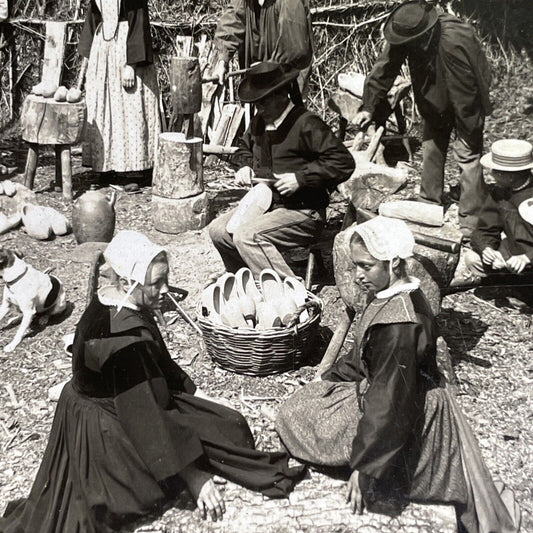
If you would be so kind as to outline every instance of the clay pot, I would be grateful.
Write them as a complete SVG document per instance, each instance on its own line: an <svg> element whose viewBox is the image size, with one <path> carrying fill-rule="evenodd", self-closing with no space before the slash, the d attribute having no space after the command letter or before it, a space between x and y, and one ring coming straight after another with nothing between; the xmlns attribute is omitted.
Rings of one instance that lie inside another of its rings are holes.
<svg viewBox="0 0 533 533"><path fill-rule="evenodd" d="M22 208L21 212L22 216L22 221L28 235L39 240L45 240L51 237L53 233L50 223L47 216L46 211L43 207L30 204L25 204Z"/></svg>
<svg viewBox="0 0 533 533"><path fill-rule="evenodd" d="M113 236L115 225L115 216L114 205L116 196L114 191L109 199L101 192L94 190L90 190L78 198L74 203L72 213L72 226L75 237L78 244L86 242L110 242Z"/></svg>

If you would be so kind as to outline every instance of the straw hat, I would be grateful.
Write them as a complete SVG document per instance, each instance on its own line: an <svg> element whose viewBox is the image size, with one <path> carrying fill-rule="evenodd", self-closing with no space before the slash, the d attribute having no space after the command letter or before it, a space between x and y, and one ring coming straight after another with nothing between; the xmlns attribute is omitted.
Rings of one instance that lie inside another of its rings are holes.
<svg viewBox="0 0 533 533"><path fill-rule="evenodd" d="M496 141L492 144L490 152L482 156L480 161L483 166L489 169L512 172L533 169L533 148L532 144L526 141L517 139L504 139Z"/></svg>
<svg viewBox="0 0 533 533"><path fill-rule="evenodd" d="M240 100L244 102L251 103L256 102L280 88L289 84L298 77L299 71L291 67L273 62L263 62L251 67L246 76L239 85L238 94Z"/></svg>
<svg viewBox="0 0 533 533"><path fill-rule="evenodd" d="M418 38L432 28L436 23L438 19L438 14L435 8L431 5L423 4L417 0L413 0L400 5L394 9L386 20L383 32L386 40L392 45L401 45Z"/></svg>

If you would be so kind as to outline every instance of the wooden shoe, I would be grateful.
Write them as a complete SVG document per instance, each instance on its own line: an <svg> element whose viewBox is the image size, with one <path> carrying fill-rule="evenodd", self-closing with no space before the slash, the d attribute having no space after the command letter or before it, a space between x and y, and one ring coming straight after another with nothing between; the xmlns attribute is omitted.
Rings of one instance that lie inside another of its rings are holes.
<svg viewBox="0 0 533 533"><path fill-rule="evenodd" d="M273 304L265 301L257 304L257 321L256 330L265 330L273 328L277 328L282 327L282 321L280 316Z"/></svg>
<svg viewBox="0 0 533 533"><path fill-rule="evenodd" d="M241 311L240 307L239 298L233 298L228 301L224 302L221 314L222 323L230 327L235 328L247 328L248 324L245 319Z"/></svg>
<svg viewBox="0 0 533 533"><path fill-rule="evenodd" d="M50 223L52 230L55 235L65 235L70 232L71 227L69 222L67 218L61 213L54 209L50 207L44 207L45 211Z"/></svg>
<svg viewBox="0 0 533 533"><path fill-rule="evenodd" d="M22 222L28 235L39 240L45 240L51 237L53 233L52 228L48 219L44 208L31 204L25 204L22 208L21 212L22 216Z"/></svg>
<svg viewBox="0 0 533 533"><path fill-rule="evenodd" d="M246 267L243 267L236 272L235 276L237 284L237 290L240 297L246 295L250 297L257 303L263 300L263 297L256 284L250 269Z"/></svg>
<svg viewBox="0 0 533 533"><path fill-rule="evenodd" d="M307 297L307 291L304 285L300 281L295 278L291 277L286 277L283 283L284 291L285 295L293 300L297 308L305 304ZM309 314L306 309L300 313L300 321L303 322L307 321L309 318Z"/></svg>
<svg viewBox="0 0 533 533"><path fill-rule="evenodd" d="M201 301L202 315L209 318L214 323L222 323L221 316L222 295L220 286L215 283L210 285L202 292Z"/></svg>
<svg viewBox="0 0 533 533"><path fill-rule="evenodd" d="M238 299L237 285L235 275L232 273L224 273L219 279L217 283L221 289L222 299L223 303L227 302L232 299Z"/></svg>
<svg viewBox="0 0 533 533"><path fill-rule="evenodd" d="M238 206L226 226L226 231L232 235L239 227L253 220L267 211L272 203L272 191L270 187L265 184L261 183L254 186L240 201Z"/></svg>
<svg viewBox="0 0 533 533"><path fill-rule="evenodd" d="M22 217L21 213L17 211L11 215L8 216L0 212L0 234L6 233L8 231L16 227L21 223Z"/></svg>
<svg viewBox="0 0 533 533"><path fill-rule="evenodd" d="M284 296L284 291L283 284L280 277L277 272L271 269L264 269L260 274L260 283L261 291L263 295L263 299L267 302L274 300L278 300Z"/></svg>

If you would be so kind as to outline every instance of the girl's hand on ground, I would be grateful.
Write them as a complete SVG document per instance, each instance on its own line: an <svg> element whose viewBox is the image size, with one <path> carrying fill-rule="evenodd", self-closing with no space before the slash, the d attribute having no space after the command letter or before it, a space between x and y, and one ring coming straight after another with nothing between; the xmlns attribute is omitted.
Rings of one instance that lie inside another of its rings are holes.
<svg viewBox="0 0 533 533"><path fill-rule="evenodd" d="M124 89L130 89L134 87L135 81L135 71L133 67L129 65L125 65L122 69L122 84Z"/></svg>
<svg viewBox="0 0 533 533"><path fill-rule="evenodd" d="M214 521L222 519L225 510L225 504L221 494L215 485L212 476L208 473L198 468L192 463L180 471L180 476L186 484L192 497L196 503L203 519L206 520L208 512Z"/></svg>
<svg viewBox="0 0 533 533"><path fill-rule="evenodd" d="M204 520L206 520L208 513L213 521L222 520L224 514L226 510L224 500L220 492L214 483L212 477L201 487L197 500L197 505Z"/></svg>
<svg viewBox="0 0 533 533"><path fill-rule="evenodd" d="M347 485L347 489L346 500L350 505L353 514L357 513L362 514L363 513L364 505L362 493L359 483L359 472L356 470L354 470L350 477Z"/></svg>
<svg viewBox="0 0 533 533"><path fill-rule="evenodd" d="M530 264L530 259L524 254L512 256L507 260L506 265L507 269L514 274L518 274L522 273L526 266Z"/></svg>

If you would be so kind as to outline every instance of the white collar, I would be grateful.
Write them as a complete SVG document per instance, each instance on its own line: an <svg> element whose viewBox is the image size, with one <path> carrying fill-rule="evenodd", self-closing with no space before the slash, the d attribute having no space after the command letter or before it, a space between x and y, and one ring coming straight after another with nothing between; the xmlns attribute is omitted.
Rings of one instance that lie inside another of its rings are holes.
<svg viewBox="0 0 533 533"><path fill-rule="evenodd" d="M120 308L124 307L128 308L132 310L138 311L140 308L129 300L130 299L125 298L125 294L118 291L115 286L109 285L101 288L98 292L98 298L101 304L109 306Z"/></svg>
<svg viewBox="0 0 533 533"><path fill-rule="evenodd" d="M389 298L399 293L404 292L412 292L420 287L420 280L414 277L409 277L409 282L405 283L385 289L376 293L374 297L382 299Z"/></svg>
<svg viewBox="0 0 533 533"><path fill-rule="evenodd" d="M293 102L289 100L289 103L285 109L279 117L271 124L266 124L265 127L265 131L276 131L281 125L290 112L295 106Z"/></svg>

